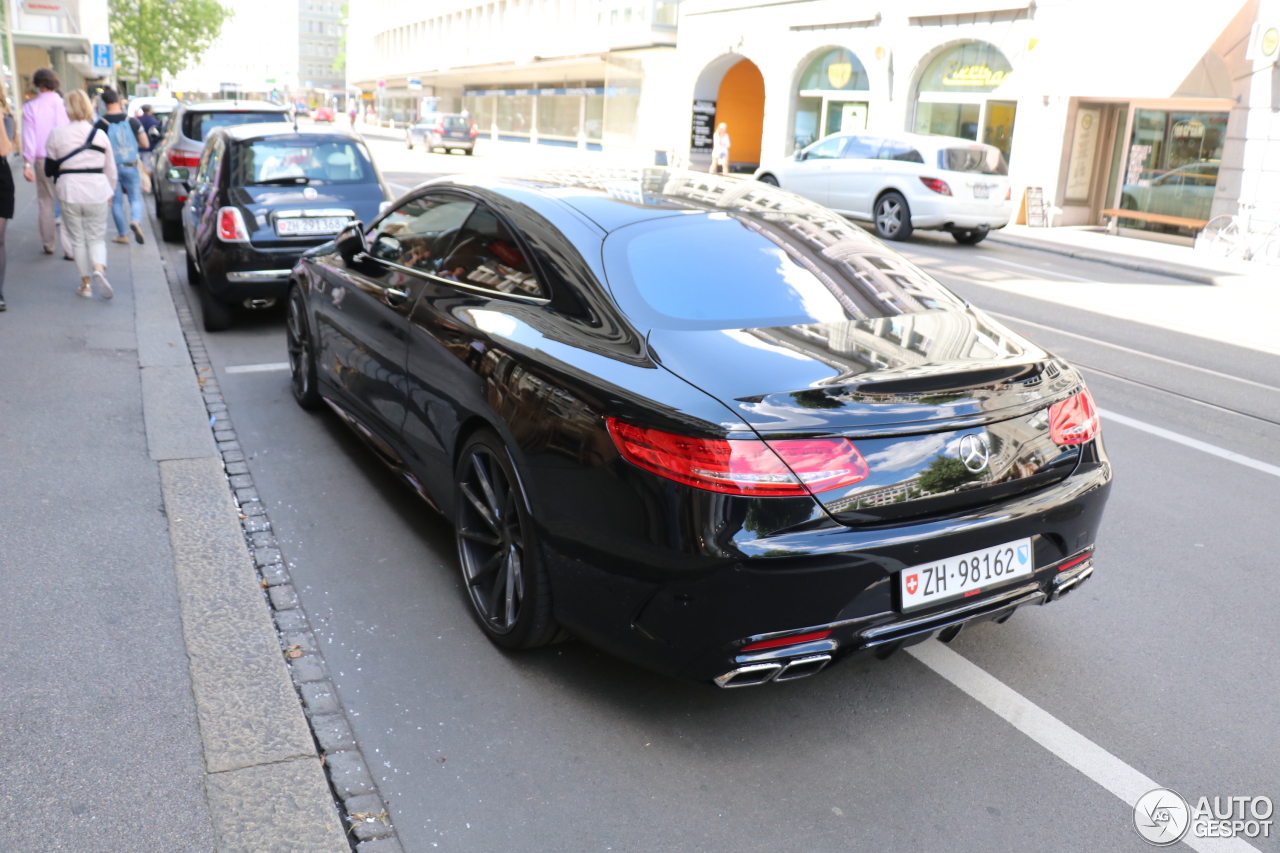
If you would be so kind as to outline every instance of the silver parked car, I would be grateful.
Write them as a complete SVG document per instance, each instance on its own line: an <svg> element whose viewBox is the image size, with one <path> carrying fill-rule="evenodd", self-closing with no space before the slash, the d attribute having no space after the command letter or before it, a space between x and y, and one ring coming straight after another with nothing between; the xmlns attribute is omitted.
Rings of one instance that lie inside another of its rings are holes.
<svg viewBox="0 0 1280 853"><path fill-rule="evenodd" d="M293 116L291 107L258 101L213 101L178 106L168 122L166 134L154 149L153 164L156 174L154 185L156 214L161 224L163 239L175 242L182 239L181 210L188 194L183 181L168 179L167 174L169 168L194 170L199 164L207 136L217 127L268 122L292 122Z"/></svg>

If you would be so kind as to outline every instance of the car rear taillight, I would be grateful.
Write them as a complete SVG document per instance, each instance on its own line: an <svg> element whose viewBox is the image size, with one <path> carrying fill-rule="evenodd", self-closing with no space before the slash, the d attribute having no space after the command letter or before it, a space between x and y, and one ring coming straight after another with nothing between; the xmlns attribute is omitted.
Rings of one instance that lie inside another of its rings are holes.
<svg viewBox="0 0 1280 853"><path fill-rule="evenodd" d="M753 496L801 496L854 484L866 478L869 472L866 462L853 444L845 438L794 439L767 441L748 439L708 439L689 437L631 425L609 418L607 424L611 437L623 457L633 464L676 482L720 493Z"/></svg>
<svg viewBox="0 0 1280 853"><path fill-rule="evenodd" d="M947 183L941 179L920 177L920 180L926 187L934 192L942 195L951 196L952 193Z"/></svg>
<svg viewBox="0 0 1280 853"><path fill-rule="evenodd" d="M777 648L825 639L831 634L831 630L819 631L765 640L742 647L739 651L743 652Z"/></svg>
<svg viewBox="0 0 1280 853"><path fill-rule="evenodd" d="M249 242L249 237L240 210L234 207L224 207L219 210L217 220L218 224L217 231L218 238L225 242Z"/></svg>
<svg viewBox="0 0 1280 853"><path fill-rule="evenodd" d="M1006 190L1006 196L1005 200L1010 202L1011 198L1011 187Z"/></svg>
<svg viewBox="0 0 1280 853"><path fill-rule="evenodd" d="M174 149L170 149L167 153L168 160L173 167L182 168L195 168L199 166L200 156L198 153L192 153Z"/></svg>
<svg viewBox="0 0 1280 853"><path fill-rule="evenodd" d="M474 138L478 136L478 130L473 120L470 122L469 135L470 137Z"/></svg>
<svg viewBox="0 0 1280 853"><path fill-rule="evenodd" d="M1049 410L1049 424L1051 440L1059 445L1070 445L1079 444L1094 438L1100 430L1100 419L1090 393L1085 389L1066 399L1051 406Z"/></svg>

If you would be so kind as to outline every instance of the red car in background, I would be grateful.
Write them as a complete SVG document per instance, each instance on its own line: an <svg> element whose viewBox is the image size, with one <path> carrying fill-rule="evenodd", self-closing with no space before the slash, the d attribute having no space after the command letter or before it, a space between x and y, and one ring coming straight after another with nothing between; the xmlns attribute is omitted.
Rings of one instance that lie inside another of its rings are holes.
<svg viewBox="0 0 1280 853"><path fill-rule="evenodd" d="M332 107L324 106L316 108L314 120L318 122L327 122L331 123L335 121L335 113Z"/></svg>

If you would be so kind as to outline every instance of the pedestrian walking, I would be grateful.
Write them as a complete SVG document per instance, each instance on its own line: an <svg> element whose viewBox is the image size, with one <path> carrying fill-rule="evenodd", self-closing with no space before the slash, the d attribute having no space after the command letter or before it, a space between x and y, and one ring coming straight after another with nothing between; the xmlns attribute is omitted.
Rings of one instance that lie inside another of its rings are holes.
<svg viewBox="0 0 1280 853"><path fill-rule="evenodd" d="M4 286L7 261L5 238L8 221L13 218L15 206L15 186L8 159L13 150L14 122L8 97L2 77L0 79L0 157L0 312L7 311L7 304L4 298Z"/></svg>
<svg viewBox="0 0 1280 853"><path fill-rule="evenodd" d="M712 163L710 173L714 174L719 166L723 174L729 175L729 161L730 139L726 123L721 122L717 127L713 139Z"/></svg>
<svg viewBox="0 0 1280 853"><path fill-rule="evenodd" d="M84 91L76 90L67 95L66 110L71 123L53 129L46 144L47 156L52 163L57 195L61 203L64 230L70 239L81 280L78 296L92 297L91 281L104 299L111 299L113 291L105 276L106 258L105 234L107 216L117 184L117 169L110 139L102 123L95 122L92 104Z"/></svg>
<svg viewBox="0 0 1280 853"><path fill-rule="evenodd" d="M46 141L52 130L69 123L62 97L58 93L60 81L56 72L49 68L40 68L33 73L32 82L38 93L23 105L22 150L24 161L24 179L35 182L37 187L39 230L44 252L52 255L58 240L55 219L55 197L53 181L45 175ZM66 257L71 258L71 247L64 234L63 246Z"/></svg>
<svg viewBox="0 0 1280 853"><path fill-rule="evenodd" d="M151 192L146 183L154 184L154 166L152 160L152 152L160 137L160 122L153 114L152 105L147 104L141 107L141 115L137 117L146 138L146 147L140 151L140 166L143 173L143 192Z"/></svg>
<svg viewBox="0 0 1280 853"><path fill-rule="evenodd" d="M112 87L105 87L100 96L105 109L102 121L110 140L116 168L117 176L111 210L117 232L114 242L128 243L128 230L132 231L138 244L145 243L140 221L143 215L143 206L139 160L142 149L148 144L139 119L125 115L120 96Z"/></svg>

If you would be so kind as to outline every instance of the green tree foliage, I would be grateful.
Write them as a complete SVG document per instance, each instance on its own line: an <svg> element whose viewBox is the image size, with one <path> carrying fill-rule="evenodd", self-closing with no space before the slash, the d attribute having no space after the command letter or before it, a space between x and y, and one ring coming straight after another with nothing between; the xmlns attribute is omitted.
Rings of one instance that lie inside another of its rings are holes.
<svg viewBox="0 0 1280 853"><path fill-rule="evenodd" d="M332 70L340 74L345 74L347 43L346 29L349 18L349 5L345 2L341 7L341 31L339 41L338 50L332 64Z"/></svg>
<svg viewBox="0 0 1280 853"><path fill-rule="evenodd" d="M950 491L964 484L979 478L979 474L971 471L960 460L939 455L932 461L919 478L918 483L922 491L927 494L936 494Z"/></svg>
<svg viewBox="0 0 1280 853"><path fill-rule="evenodd" d="M141 81L176 74L197 63L218 36L224 23L234 12L215 0L109 0L111 36L122 65Z"/></svg>

